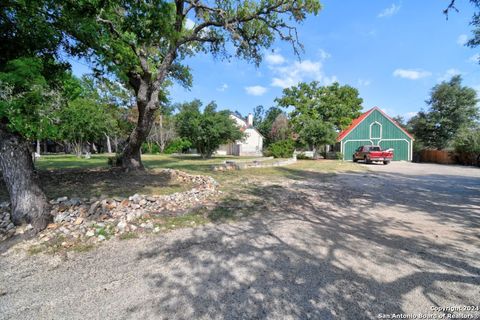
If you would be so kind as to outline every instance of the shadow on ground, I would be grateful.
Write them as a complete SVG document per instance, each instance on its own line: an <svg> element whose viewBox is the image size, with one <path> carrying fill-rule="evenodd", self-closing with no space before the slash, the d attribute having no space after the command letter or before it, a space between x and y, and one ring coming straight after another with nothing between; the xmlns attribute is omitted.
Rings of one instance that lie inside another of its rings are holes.
<svg viewBox="0 0 480 320"><path fill-rule="evenodd" d="M63 196L85 198L104 196L111 197L127 197L136 193L149 195L154 194L158 195L171 193L188 190L192 186L188 184L181 184L171 180L169 175L159 171L150 170L141 172L133 172L127 173L119 169L64 169L60 170L39 170L38 175L40 183L48 198L52 199ZM7 191L2 179L0 179L0 201L7 201L9 200Z"/></svg>
<svg viewBox="0 0 480 320"><path fill-rule="evenodd" d="M291 184L256 185L246 189L234 200L217 204L218 208L248 208L256 213L236 223L215 225L194 229L185 238L165 243L162 238L151 248L138 254L138 262L153 264L159 266L145 271L145 278L150 288L151 298L124 311L130 316L147 317L154 313L158 318L277 319L375 319L379 313L431 313L430 306L475 305L479 302L480 270L479 234L480 212L480 185L478 180L461 176L446 177L438 175L410 176L398 174L350 173L328 175L285 168L285 175L294 180Z"/></svg>

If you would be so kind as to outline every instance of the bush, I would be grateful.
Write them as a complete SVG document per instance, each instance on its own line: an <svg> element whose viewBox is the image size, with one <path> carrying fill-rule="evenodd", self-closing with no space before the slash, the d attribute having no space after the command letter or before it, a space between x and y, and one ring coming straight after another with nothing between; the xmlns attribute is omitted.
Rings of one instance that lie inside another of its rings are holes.
<svg viewBox="0 0 480 320"><path fill-rule="evenodd" d="M156 143L152 143L144 142L142 145L141 150L142 154L156 154L160 153L160 148Z"/></svg>
<svg viewBox="0 0 480 320"><path fill-rule="evenodd" d="M294 141L290 139L286 139L288 140L283 140L270 144L266 152L265 153L266 156L272 156L275 158L288 158L292 157L294 150Z"/></svg>
<svg viewBox="0 0 480 320"><path fill-rule="evenodd" d="M342 152L336 152L335 154L335 158L338 160L343 160L344 158L344 156Z"/></svg>
<svg viewBox="0 0 480 320"><path fill-rule="evenodd" d="M192 143L188 140L184 138L176 138L165 148L164 153L169 154L181 152L183 153L188 151L188 150L192 145Z"/></svg>
<svg viewBox="0 0 480 320"><path fill-rule="evenodd" d="M480 159L480 128L476 127L477 128L467 128L460 130L455 137L453 145L457 154L456 157L456 161L461 164L468 165L480 165L479 161Z"/></svg>

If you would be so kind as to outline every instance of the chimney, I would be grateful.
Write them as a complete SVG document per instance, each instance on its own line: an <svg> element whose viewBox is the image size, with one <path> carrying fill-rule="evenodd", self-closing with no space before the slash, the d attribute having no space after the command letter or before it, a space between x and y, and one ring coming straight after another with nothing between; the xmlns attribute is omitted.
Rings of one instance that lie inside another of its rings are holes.
<svg viewBox="0 0 480 320"><path fill-rule="evenodd" d="M247 125L248 127L253 126L253 116L250 112L247 117Z"/></svg>

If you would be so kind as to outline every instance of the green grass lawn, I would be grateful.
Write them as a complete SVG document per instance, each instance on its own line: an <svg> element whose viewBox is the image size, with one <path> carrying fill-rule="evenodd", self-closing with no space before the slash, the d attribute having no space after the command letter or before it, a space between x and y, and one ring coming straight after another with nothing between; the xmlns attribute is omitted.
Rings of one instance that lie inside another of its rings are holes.
<svg viewBox="0 0 480 320"><path fill-rule="evenodd" d="M330 160L300 160L296 163L287 166L263 168L253 168L237 171L215 172L211 170L212 165L222 163L226 160L237 160L242 161L256 159L259 157L242 157L220 156L204 160L197 156L187 155L182 156L162 155L143 155L142 158L147 171L139 173L125 173L117 169L111 170L107 163L108 155L93 155L90 159L78 158L73 155L45 155L36 161L36 166L38 170L42 186L49 198L64 196L86 198L105 195L110 197L117 196L126 197L135 193L146 194L166 194L189 189L192 186L173 183L160 173L160 169L168 168L180 170L199 175L209 175L216 179L221 185L221 190L229 194L247 187L253 183L261 181L280 181L284 179L306 179L313 173L326 173L331 174L337 172L365 170L363 166L349 162ZM8 196L4 186L0 184L0 201L7 200Z"/></svg>
<svg viewBox="0 0 480 320"><path fill-rule="evenodd" d="M169 168L181 170L197 174L208 174L214 176L222 176L232 174L231 172L213 172L210 167L214 164L219 164L227 160L250 161L260 157L246 157L218 156L207 159L192 155L177 156L158 154L160 155L143 155L142 160L146 168L151 169L158 169ZM100 155L92 155L91 159L78 158L73 155L52 155L42 156L36 163L36 167L40 170L82 169L108 169L107 159L109 155L102 154ZM349 162L333 160L298 160L296 163L286 167L296 170L324 172L344 171L353 170L356 171L364 168L353 163ZM284 175L286 171L279 167L274 168L254 168L241 171L242 174L248 175L252 173L255 175ZM278 160L270 160L263 163L273 162ZM236 171L233 174L241 173Z"/></svg>

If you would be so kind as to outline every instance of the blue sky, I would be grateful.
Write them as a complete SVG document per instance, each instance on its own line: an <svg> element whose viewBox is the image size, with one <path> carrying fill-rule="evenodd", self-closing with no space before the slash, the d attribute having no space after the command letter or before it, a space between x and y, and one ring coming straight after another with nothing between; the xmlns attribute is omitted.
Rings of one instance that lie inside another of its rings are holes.
<svg viewBox="0 0 480 320"><path fill-rule="evenodd" d="M371 1L345 0L340 1L324 0L322 10L318 16L310 16L298 29L300 40L306 48L299 61L288 44L276 42L271 50L265 51L265 59L258 68L251 64L233 58L229 61L215 60L209 55L201 54L184 61L192 68L193 84L189 91L176 84L171 88L170 97L173 102L182 102L198 98L204 102L216 101L220 109L237 110L244 114L251 112L255 106L262 105L267 108L274 105L275 97L281 96L282 89L298 82L316 80L325 85L335 81L357 87L364 102L365 110L377 105L392 116L401 115L407 118L426 106L425 102L432 87L443 80L448 80L453 74L462 73L464 83L480 91L480 66L475 60L480 48L472 49L463 45L471 34L470 22L474 9L467 0L458 2L459 13L452 12L447 21L441 11L449 4L449 0L396 1L380 0ZM72 62L74 73L80 75L88 71L85 65Z"/></svg>

